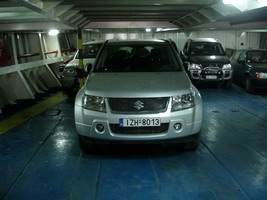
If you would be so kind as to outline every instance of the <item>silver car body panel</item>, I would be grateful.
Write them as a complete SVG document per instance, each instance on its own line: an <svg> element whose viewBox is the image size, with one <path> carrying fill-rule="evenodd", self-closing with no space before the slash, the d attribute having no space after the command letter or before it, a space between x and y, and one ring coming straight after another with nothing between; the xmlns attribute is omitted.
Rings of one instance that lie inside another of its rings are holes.
<svg viewBox="0 0 267 200"><path fill-rule="evenodd" d="M86 136L95 139L103 140L138 141L150 141L165 140L180 138L200 133L202 122L202 102L200 93L191 83L187 75L183 70L179 72L147 72L125 73L93 73L88 77L85 85L77 94L75 102L75 123L77 131L79 135ZM126 114L112 113L107 98L153 98L157 97L169 97L169 103L166 111L161 113L145 114L135 113L137 114ZM167 130L161 133L141 134L119 134L112 132L110 124L117 124L118 126L120 118L160 118L162 124L165 123L169 124ZM193 107L179 111L171 112L171 97L173 96L187 94L191 92L194 92L195 104ZM106 109L106 113L84 109L82 106L82 98L84 94L89 95L105 97ZM104 131L100 133L96 128L97 124L102 124L104 127ZM176 123L180 123L183 127L178 130L173 129Z"/></svg>

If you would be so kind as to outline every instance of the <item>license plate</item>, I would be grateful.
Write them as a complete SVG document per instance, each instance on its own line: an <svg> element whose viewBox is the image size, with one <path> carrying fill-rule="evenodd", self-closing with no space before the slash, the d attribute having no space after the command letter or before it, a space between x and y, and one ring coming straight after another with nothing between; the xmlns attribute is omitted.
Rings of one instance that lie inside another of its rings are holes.
<svg viewBox="0 0 267 200"><path fill-rule="evenodd" d="M160 118L141 118L131 119L127 118L127 119L122 118L120 119L119 120L119 126L122 127L145 127L156 126L160 126L161 122Z"/></svg>
<svg viewBox="0 0 267 200"><path fill-rule="evenodd" d="M217 76L215 75L208 75L207 74L206 79L217 79Z"/></svg>
<svg viewBox="0 0 267 200"><path fill-rule="evenodd" d="M267 77L267 73L257 73L257 77L260 79L266 79Z"/></svg>

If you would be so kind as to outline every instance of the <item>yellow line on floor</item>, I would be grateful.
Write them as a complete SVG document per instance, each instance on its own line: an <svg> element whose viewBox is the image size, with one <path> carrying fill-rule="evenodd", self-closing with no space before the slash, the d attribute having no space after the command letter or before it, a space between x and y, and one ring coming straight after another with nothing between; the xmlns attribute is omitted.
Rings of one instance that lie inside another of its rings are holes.
<svg viewBox="0 0 267 200"><path fill-rule="evenodd" d="M34 116L38 114L43 112L56 104L60 103L62 101L68 97L62 93L60 93L43 101L35 105L25 109L1 121L0 122L0 134L2 134L13 128L26 121L30 119Z"/></svg>

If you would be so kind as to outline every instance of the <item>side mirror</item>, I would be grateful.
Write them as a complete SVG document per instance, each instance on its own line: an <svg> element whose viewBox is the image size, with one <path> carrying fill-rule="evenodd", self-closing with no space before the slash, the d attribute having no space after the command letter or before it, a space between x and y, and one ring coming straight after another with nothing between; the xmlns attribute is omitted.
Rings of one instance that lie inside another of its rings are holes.
<svg viewBox="0 0 267 200"><path fill-rule="evenodd" d="M180 51L180 55L183 60L186 60L188 57L188 55L186 51Z"/></svg>
<svg viewBox="0 0 267 200"><path fill-rule="evenodd" d="M243 64L245 64L245 59L240 59L238 62L238 63Z"/></svg>

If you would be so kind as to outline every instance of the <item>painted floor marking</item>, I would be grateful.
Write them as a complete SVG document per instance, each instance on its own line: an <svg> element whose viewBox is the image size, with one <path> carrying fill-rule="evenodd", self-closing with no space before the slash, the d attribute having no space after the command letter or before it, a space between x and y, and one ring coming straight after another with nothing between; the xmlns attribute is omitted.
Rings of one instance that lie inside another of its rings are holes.
<svg viewBox="0 0 267 200"><path fill-rule="evenodd" d="M55 105L66 99L67 97L65 94L61 93L58 94L39 103L35 105L25 109L16 114L13 115L1 121L0 122L0 135L28 120L32 118L34 116L45 111L46 110Z"/></svg>

